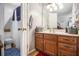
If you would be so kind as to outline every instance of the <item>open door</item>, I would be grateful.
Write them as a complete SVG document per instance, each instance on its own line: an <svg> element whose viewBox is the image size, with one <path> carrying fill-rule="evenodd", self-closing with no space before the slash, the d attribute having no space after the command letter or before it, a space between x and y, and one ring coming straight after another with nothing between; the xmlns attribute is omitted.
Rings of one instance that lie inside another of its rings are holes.
<svg viewBox="0 0 79 59"><path fill-rule="evenodd" d="M27 25L28 13L28 8L27 3L24 3L20 6L22 7L21 10L22 12L21 13L22 25L22 29L21 27L22 33L21 46L21 55L23 56L27 56L28 52L28 29Z"/></svg>
<svg viewBox="0 0 79 59"><path fill-rule="evenodd" d="M21 45L20 44L22 43L20 42L22 37L22 31L19 30L19 28L21 28L22 27L22 20L21 20L21 16L20 16L21 15L21 5L18 5L18 4L9 4L10 3L6 4L4 3L4 5L6 5L6 8L4 7L4 9L6 9L4 13L5 16L7 16L7 14L5 13L7 11L7 13L10 13L10 14L8 14L8 17L9 15L12 14L11 16L8 18L9 20L7 21L7 23L5 24L5 26L4 26L4 56L21 56ZM9 12L8 10L11 10L12 12ZM7 7L7 6L10 6L10 7ZM5 18L5 21L7 18ZM16 8L15 7L16 7ZM15 8L15 9L14 8ZM4 23L5 23L5 22Z"/></svg>

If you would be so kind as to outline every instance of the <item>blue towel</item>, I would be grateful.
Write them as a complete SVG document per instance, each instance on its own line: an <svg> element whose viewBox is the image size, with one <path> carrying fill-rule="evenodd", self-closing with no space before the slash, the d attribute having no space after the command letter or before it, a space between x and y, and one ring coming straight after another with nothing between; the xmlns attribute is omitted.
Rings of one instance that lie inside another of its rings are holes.
<svg viewBox="0 0 79 59"><path fill-rule="evenodd" d="M4 51L4 55L7 56L20 56L20 51L16 48L8 48L10 49L5 49Z"/></svg>

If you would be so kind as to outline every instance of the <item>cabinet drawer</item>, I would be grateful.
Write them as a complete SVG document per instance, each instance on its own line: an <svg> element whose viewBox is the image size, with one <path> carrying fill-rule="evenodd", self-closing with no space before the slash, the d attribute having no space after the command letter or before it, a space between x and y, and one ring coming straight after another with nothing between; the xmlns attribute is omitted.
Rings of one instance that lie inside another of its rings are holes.
<svg viewBox="0 0 79 59"><path fill-rule="evenodd" d="M69 52L64 50L60 50L59 48L58 55L61 56L76 56L77 55L76 52Z"/></svg>
<svg viewBox="0 0 79 59"><path fill-rule="evenodd" d="M56 35L48 34L44 34L44 39L53 40L53 41L57 41L57 36Z"/></svg>
<svg viewBox="0 0 79 59"><path fill-rule="evenodd" d="M58 48L61 49L71 52L76 52L77 48L76 50L76 45L65 44L63 43L58 43Z"/></svg>
<svg viewBox="0 0 79 59"><path fill-rule="evenodd" d="M49 40L45 40L44 43L44 52L49 54L52 55L57 55L57 44L56 46L57 43Z"/></svg>
<svg viewBox="0 0 79 59"><path fill-rule="evenodd" d="M62 42L72 44L76 44L77 38L73 37L63 36L59 36L58 39L59 42Z"/></svg>
<svg viewBox="0 0 79 59"><path fill-rule="evenodd" d="M37 38L43 38L43 34L39 33L36 33L35 36Z"/></svg>

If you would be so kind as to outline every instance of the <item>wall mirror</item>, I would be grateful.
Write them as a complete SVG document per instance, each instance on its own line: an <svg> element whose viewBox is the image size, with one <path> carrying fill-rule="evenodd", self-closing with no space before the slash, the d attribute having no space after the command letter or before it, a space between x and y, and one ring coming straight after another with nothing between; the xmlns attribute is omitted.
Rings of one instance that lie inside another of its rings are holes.
<svg viewBox="0 0 79 59"><path fill-rule="evenodd" d="M73 11L72 13L73 9L72 11L73 7L73 3L57 3L59 4L55 3L47 3L43 4L42 14L43 18L42 16L43 20L43 27L46 28L52 28L50 29L55 28L62 29L68 27L66 26L70 26L72 21L72 17Z"/></svg>

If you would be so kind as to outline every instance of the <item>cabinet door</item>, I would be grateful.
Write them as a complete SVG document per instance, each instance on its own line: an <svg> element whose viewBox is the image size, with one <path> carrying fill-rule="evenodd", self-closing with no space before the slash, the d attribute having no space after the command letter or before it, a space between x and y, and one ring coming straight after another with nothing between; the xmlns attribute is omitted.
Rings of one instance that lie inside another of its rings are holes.
<svg viewBox="0 0 79 59"><path fill-rule="evenodd" d="M36 38L36 42L35 46L37 50L38 48L38 50L43 51L43 48L44 44L43 39L39 38Z"/></svg>
<svg viewBox="0 0 79 59"><path fill-rule="evenodd" d="M56 42L49 40L44 40L44 52L51 55L57 55L57 47L56 44L57 46Z"/></svg>
<svg viewBox="0 0 79 59"><path fill-rule="evenodd" d="M59 49L58 54L60 56L76 56L76 53L74 52L71 53L71 52L66 51L62 49Z"/></svg>
<svg viewBox="0 0 79 59"><path fill-rule="evenodd" d="M78 40L76 41L78 41L77 45L78 49L78 53L77 51L79 57L79 38L77 38Z"/></svg>
<svg viewBox="0 0 79 59"><path fill-rule="evenodd" d="M63 49L67 51L73 53L71 52L75 52L75 54L77 50L77 46L76 45L72 45L63 43L58 43L58 47L59 49Z"/></svg>
<svg viewBox="0 0 79 59"><path fill-rule="evenodd" d="M73 56L77 55L77 44L76 46L77 42L77 38L76 37L66 36L59 36L58 39L58 55L63 56Z"/></svg>

